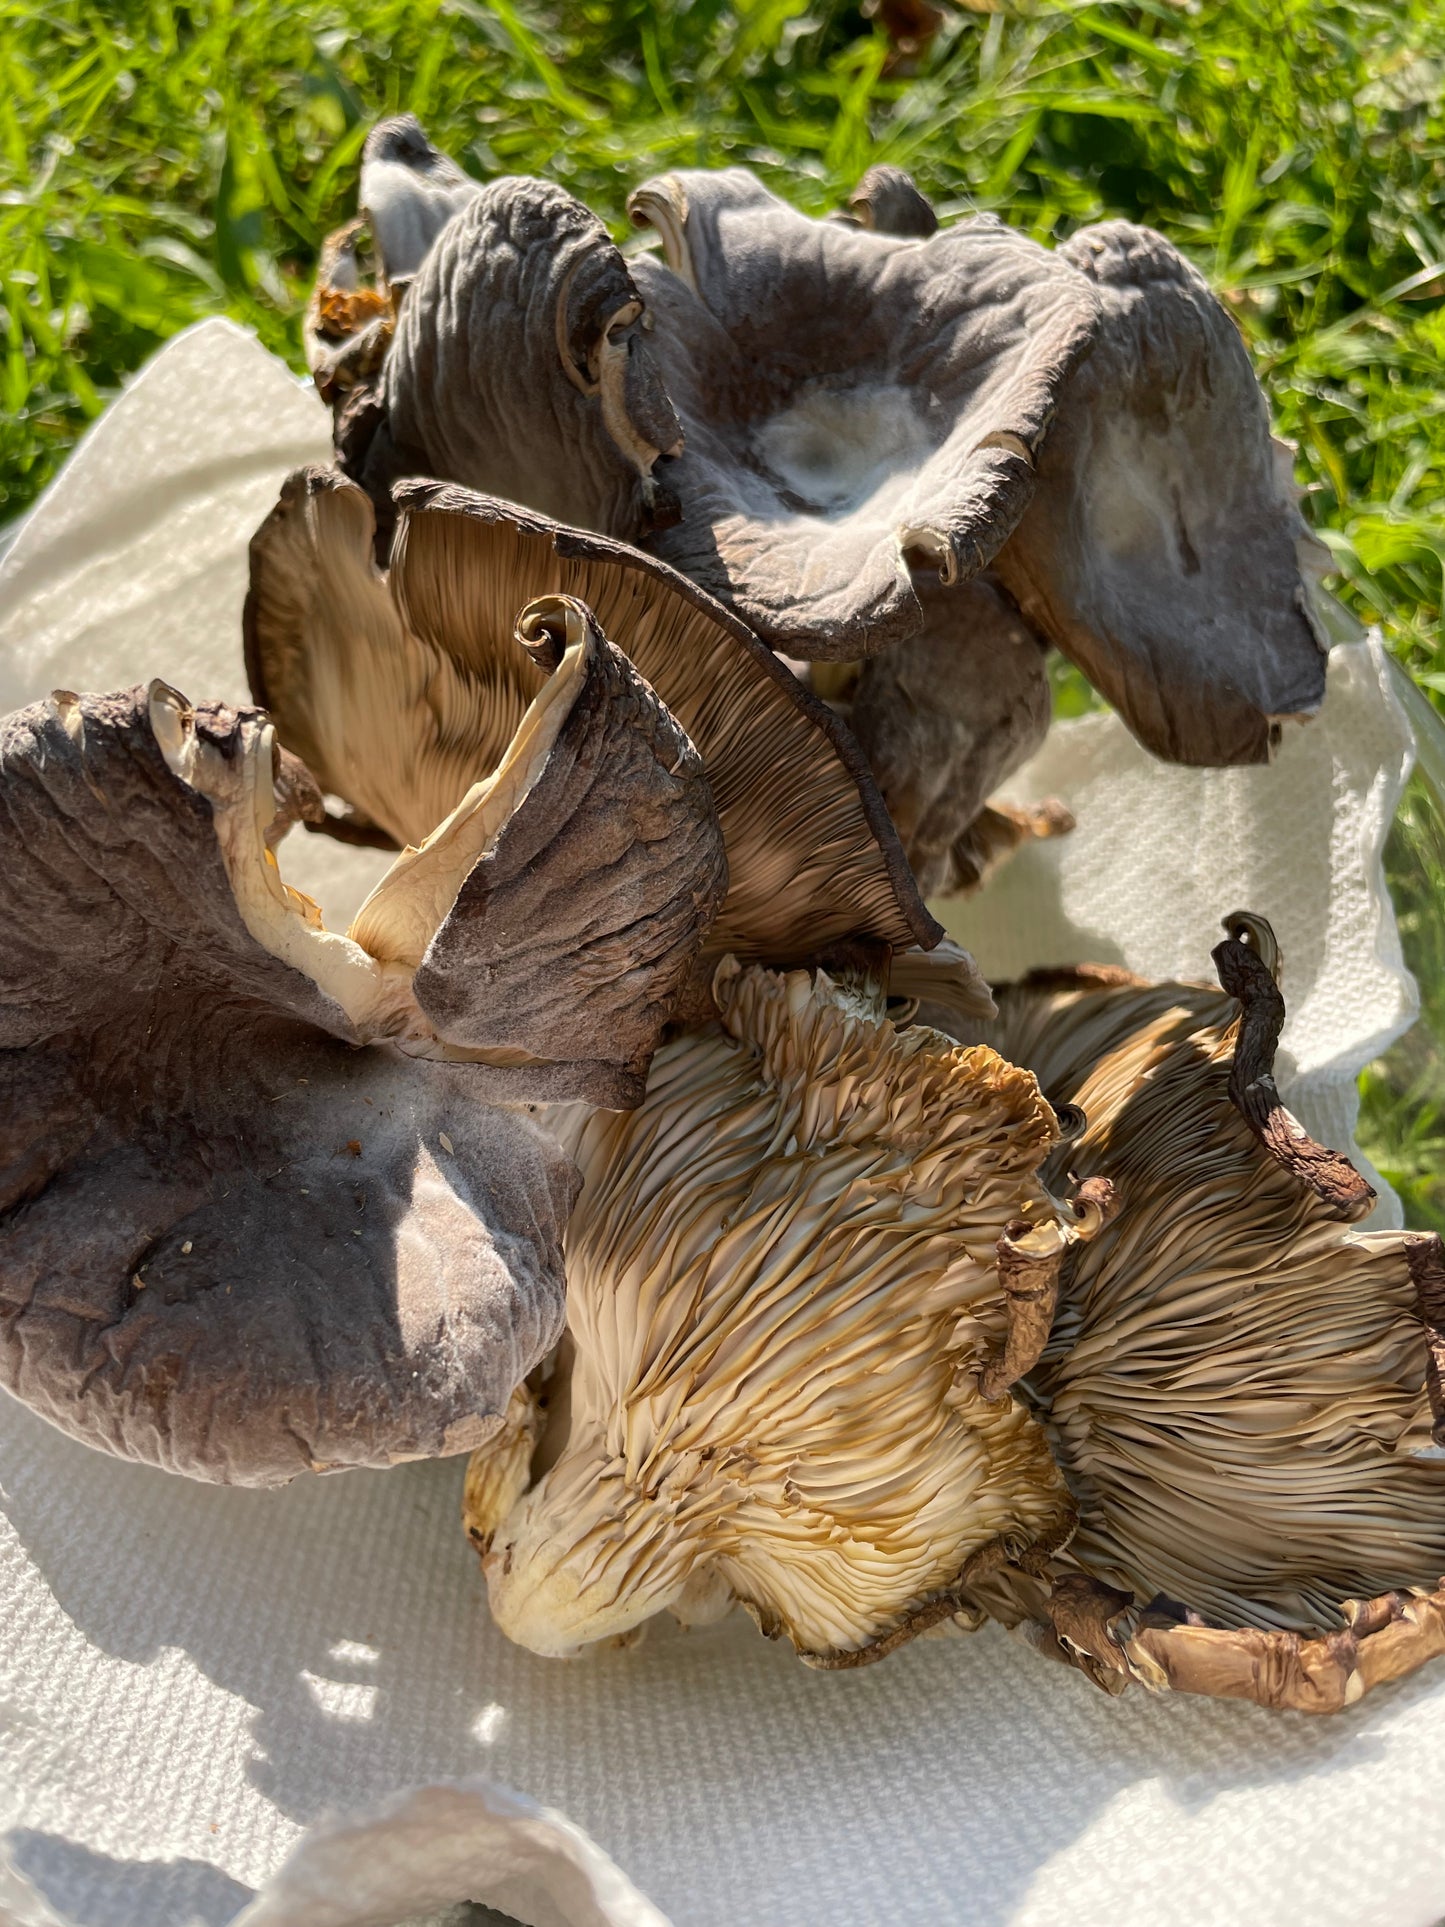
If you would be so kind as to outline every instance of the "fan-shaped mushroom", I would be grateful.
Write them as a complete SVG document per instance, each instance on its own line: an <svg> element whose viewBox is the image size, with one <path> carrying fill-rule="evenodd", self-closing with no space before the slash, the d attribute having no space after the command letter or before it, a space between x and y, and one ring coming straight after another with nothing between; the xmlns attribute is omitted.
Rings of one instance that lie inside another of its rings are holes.
<svg viewBox="0 0 1445 1927"><path fill-rule="evenodd" d="M989 1375L1011 1323L999 1258L1049 1266L1075 1231L1036 1177L1056 1129L1032 1079L986 1048L959 1050L931 1029L894 1029L871 981L744 968L725 960L715 983L721 1023L670 1042L656 1058L645 1105L625 1121L593 1116L574 1145L584 1187L568 1231L568 1324L573 1347L565 1441L543 1478L496 1528L485 1563L493 1612L506 1632L539 1652L556 1654L625 1630L668 1605L691 1617L736 1597L816 1664L860 1664L956 1609L961 1578L1011 1553L1029 1560L1067 1536L1070 1509L1039 1432ZM483 1541L497 1523L485 1510L473 1523Z"/></svg>
<svg viewBox="0 0 1445 1927"><path fill-rule="evenodd" d="M275 717L279 733L323 783L398 840L414 840L496 763L541 678L509 641L516 608L542 591L580 597L674 713L703 756L727 852L732 884L710 945L782 963L817 954L839 939L862 937L896 950L935 943L942 932L924 908L886 810L846 729L740 623L681 577L642 553L461 489L414 481L397 488L398 521L388 578L372 565L372 514L365 492L329 470L295 474L252 545L252 585L247 610L247 659L253 692Z"/></svg>
<svg viewBox="0 0 1445 1927"><path fill-rule="evenodd" d="M269 846L277 814L275 733L259 712L192 705L164 685L98 698L59 693L0 724L1 911L7 931L0 1002L0 1382L65 1430L103 1448L211 1479L267 1484L302 1471L467 1450L498 1422L515 1384L556 1340L562 1312L561 1234L577 1181L568 1159L535 1121L488 1099L571 1097L635 1103L652 1050L725 886L725 863L696 751L644 683L574 606L543 605L522 630L550 674L492 780L474 787L432 837L397 863L344 937L324 930L315 906L284 885ZM281 768L287 813L302 779L289 763Z"/></svg>
<svg viewBox="0 0 1445 1927"><path fill-rule="evenodd" d="M668 475L683 510L679 524L655 538L659 553L733 607L772 645L804 659L866 657L921 631L923 618L908 562L959 582L985 566L1016 524L1031 491L1034 457L1071 371L1091 345L1097 304L1090 286L1056 257L990 218L958 225L922 241L804 218L742 169L674 174L643 184L628 203L634 219L659 230L667 265L639 256L632 272L654 321L654 348L687 438Z"/></svg>
<svg viewBox="0 0 1445 1927"><path fill-rule="evenodd" d="M901 560L936 559L946 585L990 562L1040 633L1080 664L1156 754L1196 764L1266 760L1276 718L1312 714L1323 698L1323 655L1308 617L1297 549L1304 531L1291 490L1281 482L1263 400L1234 327L1200 277L1161 236L1120 223L1084 232L1053 256L990 222L968 221L917 243L805 220L740 171L672 175L637 190L632 211L660 229L670 274L642 260L634 274L656 322L656 351L689 440L671 475L684 511L679 526L659 537L659 552L741 610L765 638L801 657L866 654L919 630L923 616L901 573ZM1020 468L983 479L988 451L1014 450Z"/></svg>
<svg viewBox="0 0 1445 1927"><path fill-rule="evenodd" d="M1072 1168L1112 1179L1118 1204L1111 1222L1066 1265L1052 1339L1024 1386L1080 1506L1079 1532L1044 1574L994 1573L973 1596L1003 1618L1032 1622L1034 1638L1114 1691L1137 1679L1152 1688L1223 1694L1309 1711L1330 1711L1445 1649L1445 1463L1416 1453L1430 1443L1445 1276L1438 1240L1418 1234L1350 1232L1373 1195L1345 1162L1314 1144L1278 1102L1269 1067L1282 1013L1267 926L1231 919L1237 934L1214 953L1229 996L1206 987L1053 977L999 992L1000 1019L983 1030L1036 1070L1054 1102L1081 1106L1089 1126L1068 1151Z"/></svg>

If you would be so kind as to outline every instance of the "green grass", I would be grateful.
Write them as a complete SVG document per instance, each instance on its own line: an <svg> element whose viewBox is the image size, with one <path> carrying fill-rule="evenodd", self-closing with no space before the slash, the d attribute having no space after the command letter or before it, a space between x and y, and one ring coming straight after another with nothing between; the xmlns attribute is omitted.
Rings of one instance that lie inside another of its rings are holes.
<svg viewBox="0 0 1445 1927"><path fill-rule="evenodd" d="M233 313L299 366L298 320L321 236L350 213L359 149L370 118L408 106L475 172L549 172L618 225L629 185L669 164L748 163L809 209L824 211L874 159L902 163L946 209L993 208L1045 239L1112 214L1157 225L1195 259L1225 297L1250 343L1282 431L1296 441L1312 519L1334 551L1344 599L1384 626L1397 653L1445 708L1445 653L1440 628L1445 517L1445 12L1437 0L1094 0L955 14L914 76L888 74L889 42L853 8L824 0L806 12L781 0L592 0L545 9L511 0L200 0L187 8L140 0L0 0L0 521L24 509L115 386L172 331L205 313ZM1420 1033L1365 1079L1365 1139L1420 1218L1445 1225L1445 1064ZM1391 867L1435 1036L1445 1038L1445 834L1419 791L1392 844Z"/></svg>

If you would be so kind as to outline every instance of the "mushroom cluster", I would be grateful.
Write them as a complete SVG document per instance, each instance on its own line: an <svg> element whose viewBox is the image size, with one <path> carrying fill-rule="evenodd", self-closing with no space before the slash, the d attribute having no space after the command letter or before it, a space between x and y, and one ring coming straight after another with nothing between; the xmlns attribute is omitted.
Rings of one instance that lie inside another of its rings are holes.
<svg viewBox="0 0 1445 1927"><path fill-rule="evenodd" d="M294 473L252 543L243 647L255 708L190 701L161 682L104 695L56 691L1 723L0 1384L78 1439L193 1476L242 1484L470 1451L463 1512L502 1629L544 1655L630 1634L664 1609L691 1624L740 1605L815 1667L860 1666L929 1628L1001 1622L1113 1692L1133 1683L1329 1711L1445 1649L1445 1257L1436 1238L1355 1230L1374 1193L1282 1108L1272 1074L1284 1009L1269 925L1232 916L1212 988L1076 969L991 989L925 902L973 887L1024 838L1068 833L1068 811L996 798L1049 726L1048 647L1068 654L1157 756L1194 764L1258 763L1324 696L1307 535L1243 345L1199 275L1159 236L1113 222L1049 251L988 217L945 226L898 169L872 169L837 217L809 220L740 168L644 182L629 208L658 244L624 256L593 213L544 180L473 181L403 116L367 140L357 218L328 242L306 326L309 365L335 419L335 463ZM278 848L292 826L398 852L344 934L283 878Z"/></svg>

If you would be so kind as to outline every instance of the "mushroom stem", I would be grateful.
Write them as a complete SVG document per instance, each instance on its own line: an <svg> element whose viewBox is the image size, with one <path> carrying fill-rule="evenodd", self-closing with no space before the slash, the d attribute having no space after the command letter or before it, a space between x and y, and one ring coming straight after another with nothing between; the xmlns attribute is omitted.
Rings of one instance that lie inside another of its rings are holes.
<svg viewBox="0 0 1445 1927"><path fill-rule="evenodd" d="M1073 1225L1051 1220L1037 1226L1020 1219L1009 1223L997 1244L999 1278L1004 1292L1007 1322L1004 1350L980 1375L980 1392L987 1401L1003 1400L1011 1386L1031 1370L1047 1346L1057 1306L1060 1268L1067 1249L1092 1237L1113 1212L1115 1187L1108 1179L1095 1177L1080 1185L1069 1203L1077 1222Z"/></svg>
<svg viewBox="0 0 1445 1927"><path fill-rule="evenodd" d="M1302 1184L1312 1191L1337 1219L1353 1223L1368 1213L1375 1201L1375 1192L1345 1157L1315 1142L1283 1104L1273 1076L1274 1058L1285 1018L1285 1006L1270 964L1278 957L1272 931L1265 921L1242 913L1227 920L1225 928L1242 930L1250 942L1233 935L1211 952L1221 986L1241 1004L1241 1018L1229 1084L1229 1097L1262 1146Z"/></svg>
<svg viewBox="0 0 1445 1927"><path fill-rule="evenodd" d="M1115 1695L1125 1690L1131 1678L1123 1650L1112 1631L1112 1622L1133 1603L1134 1594L1114 1588L1091 1576L1074 1573L1056 1580L1045 1608L1054 1636L1068 1659L1102 1689Z"/></svg>

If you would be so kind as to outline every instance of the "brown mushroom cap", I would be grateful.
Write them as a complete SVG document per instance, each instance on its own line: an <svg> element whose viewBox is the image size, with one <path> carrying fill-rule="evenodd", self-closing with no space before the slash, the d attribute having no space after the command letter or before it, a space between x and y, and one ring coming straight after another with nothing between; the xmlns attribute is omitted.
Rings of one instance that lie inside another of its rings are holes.
<svg viewBox="0 0 1445 1927"><path fill-rule="evenodd" d="M400 841L415 841L500 757L540 679L509 641L518 607L536 595L579 597L666 703L702 755L726 848L731 884L710 945L784 961L815 954L837 939L862 935L896 949L936 943L942 933L922 905L899 842L861 754L845 728L740 623L689 583L642 553L458 488L412 481L396 489L398 520L389 579L372 565L372 515L365 493L328 470L305 470L292 477L252 545L252 583L246 618L248 671L254 692L275 717L279 733L328 788Z"/></svg>
<svg viewBox="0 0 1445 1927"><path fill-rule="evenodd" d="M0 1383L47 1419L86 1443L194 1476L250 1485L280 1482L300 1472L465 1451L498 1423L514 1385L556 1340L562 1317L561 1239L577 1176L558 1146L526 1115L488 1107L483 1072L360 1041L339 999L378 969L355 945L314 928L302 899L288 904L266 847L273 739L261 716L216 705L194 709L160 684L108 697L58 695L0 723L0 912L8 932L0 965ZM314 956L313 970L285 960L269 923L278 900Z"/></svg>
<svg viewBox="0 0 1445 1927"><path fill-rule="evenodd" d="M1101 304L1096 346L1060 394L1058 416L1037 454L1037 489L994 567L1033 625L1082 669L1146 747L1167 760L1200 766L1267 762L1278 719L1311 716L1324 700L1325 653L1309 617L1298 548L1307 535L1288 479L1281 480L1265 402L1236 326L1197 271L1162 236L1117 221L1079 232L1058 253L1088 279Z"/></svg>
<svg viewBox="0 0 1445 1927"><path fill-rule="evenodd" d="M1261 1039L1273 1025L1266 956L1234 939L1215 954L1245 1004L1204 987L1055 980L999 991L1000 1019L987 1029L1035 1067L1054 1101L1079 1106L1088 1126L1067 1151L1071 1169L1113 1180L1115 1216L1066 1267L1054 1334L1025 1388L1080 1505L1079 1531L1046 1580L1017 1574L992 1580L987 1604L1004 1618L1033 1618L1038 1639L1116 1691L1135 1678L1154 1688L1223 1693L1306 1710L1329 1710L1445 1648L1445 1597L1425 1598L1445 1570L1445 1463L1414 1455L1432 1436L1426 1348L1445 1297L1427 1303L1425 1280L1439 1243L1413 1234L1350 1232L1368 1187L1347 1200L1339 1167L1270 1099L1262 1129L1253 1096L1274 1089Z"/></svg>
<svg viewBox="0 0 1445 1927"><path fill-rule="evenodd" d="M549 516L628 539L673 510L652 474L658 456L677 452L682 434L641 326L642 304L622 256L595 215L551 182L504 177L474 192L441 232L411 280L383 375L385 419L358 472L383 510L391 481L402 474L437 476L529 505Z"/></svg>
<svg viewBox="0 0 1445 1927"><path fill-rule="evenodd" d="M1002 1247L1063 1240L1056 1207L1035 1176L1055 1131L1032 1079L987 1049L957 1050L936 1032L888 1023L877 986L797 972L781 975L724 961L716 977L721 1023L677 1038L658 1053L644 1106L624 1121L593 1115L578 1136L584 1190L568 1231L568 1320L575 1351L565 1443L540 1482L497 1527L486 1566L493 1611L507 1634L553 1655L628 1629L658 1610L739 1599L815 1664L859 1664L956 1609L961 1570L1061 1540L1070 1524L1055 1471L1031 1424L1008 1395L985 1396L977 1380L1000 1350L1007 1322Z"/></svg>
<svg viewBox="0 0 1445 1927"><path fill-rule="evenodd" d="M1098 304L1087 281L1054 255L986 216L918 241L803 217L743 169L675 173L643 184L628 203L635 220L659 230L667 265L639 256L632 269L655 323L652 344L688 439L667 474L683 509L680 524L655 536L657 552L735 609L771 645L803 659L865 657L919 632L923 618L907 563L922 563L954 582L982 569L1016 525L1033 487L1033 462L1065 383L1092 341Z"/></svg>

